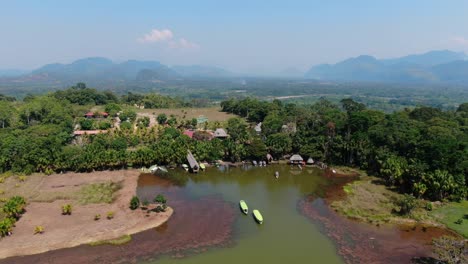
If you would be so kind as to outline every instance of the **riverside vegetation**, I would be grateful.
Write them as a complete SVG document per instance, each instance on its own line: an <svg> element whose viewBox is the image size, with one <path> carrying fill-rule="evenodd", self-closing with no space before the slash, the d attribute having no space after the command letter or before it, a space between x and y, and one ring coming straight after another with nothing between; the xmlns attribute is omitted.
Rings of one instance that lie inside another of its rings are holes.
<svg viewBox="0 0 468 264"><path fill-rule="evenodd" d="M221 121L197 124L196 120L160 115L156 118L159 124L151 125L148 117L137 115L142 105L147 109L191 106L182 100L156 94L144 95L129 93L120 97L112 92L102 92L78 84L71 88L40 96L26 96L23 101L0 100L0 171L28 175L34 172L49 173L67 171L85 172L94 170L115 169L156 164L174 165L184 163L187 150L191 150L198 160L212 162L220 159L238 161L249 159L262 160L268 152L276 159L295 153L334 165L357 167L378 178L388 190L408 194L395 203L399 214L415 213L414 208L424 207L433 214L452 207L432 208L432 204L421 206L415 198L430 201L446 201L461 202L461 210L466 209L466 200L468 192L468 103L462 103L454 110L442 110L438 108L422 106L390 113L369 109L363 104L348 98L341 100L339 105L322 99L311 105L298 105L275 100L269 102L248 98L227 100L220 103L222 111L240 116ZM208 140L202 135L197 135L192 139L182 134L183 129L224 127L230 136L223 140L218 139ZM84 129L107 129L107 133L83 137L81 142L74 141L73 130L77 127ZM108 112L112 118L86 119L82 116L92 108ZM467 224L462 215L455 217L457 223L449 224L453 217L450 213L450 220L439 220L450 226ZM262 132L256 132L253 127L261 122ZM116 127L117 112L121 122Z"/></svg>

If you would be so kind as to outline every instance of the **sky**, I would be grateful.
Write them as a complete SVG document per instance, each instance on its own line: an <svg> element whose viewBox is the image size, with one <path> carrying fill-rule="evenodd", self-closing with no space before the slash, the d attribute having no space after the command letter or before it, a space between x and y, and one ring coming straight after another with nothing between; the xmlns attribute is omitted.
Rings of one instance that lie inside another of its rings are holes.
<svg viewBox="0 0 468 264"><path fill-rule="evenodd" d="M436 0L348 1L331 0L327 1L303 0L278 1L274 0L257 1L231 0L172 0L132 1L104 0L44 1L0 0L0 69L33 69L49 63L69 63L77 59L88 57L105 57L118 62L130 59L147 60L156 60L168 65L195 64L219 66L238 73L255 73L264 74L280 72L288 68L295 68L304 71L313 65L324 63L334 63L347 58L366 54L381 58L390 58L442 49L468 52L468 1L462 0L440 1Z"/></svg>

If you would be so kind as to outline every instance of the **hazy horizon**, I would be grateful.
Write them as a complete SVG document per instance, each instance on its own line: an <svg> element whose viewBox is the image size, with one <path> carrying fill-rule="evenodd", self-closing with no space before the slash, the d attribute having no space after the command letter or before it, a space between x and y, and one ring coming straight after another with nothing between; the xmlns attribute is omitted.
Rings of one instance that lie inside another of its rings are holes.
<svg viewBox="0 0 468 264"><path fill-rule="evenodd" d="M0 69L34 69L48 63L69 63L75 60L88 57L105 57L117 62L133 59L140 60L156 60L167 65L207 65L221 67L236 73L271 74L293 68L304 71L314 65L325 63L332 63L365 54L381 58L393 58L413 54L420 54L432 50L450 50L468 53L468 30L465 26L468 22L465 12L468 8L468 2L462 1L443 2L439 1L393 1L389 3L377 3L373 1L354 1L350 3L323 3L319 1L290 1L283 3L276 1L261 2L241 1L221 4L217 1L200 1L188 3L183 1L159 2L151 1L129 2L99 1L81 1L77 3L67 3L60 1L16 1L3 4L0 13L0 23L7 26L0 28L2 39L0 43Z"/></svg>

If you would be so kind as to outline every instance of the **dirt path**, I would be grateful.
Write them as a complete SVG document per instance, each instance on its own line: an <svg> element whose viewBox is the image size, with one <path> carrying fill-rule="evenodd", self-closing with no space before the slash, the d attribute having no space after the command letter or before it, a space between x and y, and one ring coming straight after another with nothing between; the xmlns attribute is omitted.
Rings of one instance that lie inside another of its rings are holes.
<svg viewBox="0 0 468 264"><path fill-rule="evenodd" d="M153 213L146 217L146 211L138 210L133 211L128 208L131 197L136 194L137 183L140 172L136 170L127 170L123 171L109 171L90 173L76 173L58 174L44 177L37 190L43 195L49 193L59 192L63 193L72 192L87 184L105 182L121 182L123 187L117 192L116 200L111 204L99 204L81 205L73 200L56 200L52 202L31 202L26 206L27 211L17 223L12 236L6 237L0 240L0 258L5 258L13 256L34 254L62 248L66 248L97 241L112 239L128 234L132 234L156 227L166 222L173 212L170 207L165 213ZM67 203L74 205L72 215L61 215L61 206ZM34 228L39 225L45 227L45 233L33 236ZM110 220L106 219L106 214L110 211L114 212L114 218ZM97 221L93 220L96 214L101 214L101 219Z"/></svg>

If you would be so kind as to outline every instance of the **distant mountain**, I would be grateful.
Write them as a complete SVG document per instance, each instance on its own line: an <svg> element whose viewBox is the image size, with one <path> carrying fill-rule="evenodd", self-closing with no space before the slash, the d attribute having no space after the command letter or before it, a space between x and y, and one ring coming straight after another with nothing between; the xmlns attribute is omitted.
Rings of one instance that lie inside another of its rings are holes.
<svg viewBox="0 0 468 264"><path fill-rule="evenodd" d="M81 81L92 83L113 83L139 81L163 81L172 80L176 78L180 78L181 74L157 61L146 61L130 60L120 63L115 63L106 58L98 57L79 59L69 64L49 64L33 71L22 79L36 79L40 76L43 80L45 78L51 81L56 81L68 84L72 84L76 82Z"/></svg>
<svg viewBox="0 0 468 264"><path fill-rule="evenodd" d="M323 64L312 67L305 75L306 78L345 81L364 81L387 82L461 82L468 78L468 72L464 71L467 57L464 53L444 50L442 51L433 51L417 55L411 55L394 59L387 59L379 60L371 56L363 55L355 58L351 58L332 65L328 64ZM457 69L455 67L462 67Z"/></svg>
<svg viewBox="0 0 468 264"><path fill-rule="evenodd" d="M184 77L229 77L234 75L230 72L224 69L217 67L210 66L194 65L185 66L179 65L175 65L177 66L170 67L179 74Z"/></svg>
<svg viewBox="0 0 468 264"><path fill-rule="evenodd" d="M14 77L18 76L23 75L29 72L30 71L25 70L13 69L0 69L0 77Z"/></svg>

